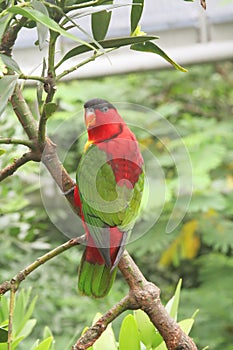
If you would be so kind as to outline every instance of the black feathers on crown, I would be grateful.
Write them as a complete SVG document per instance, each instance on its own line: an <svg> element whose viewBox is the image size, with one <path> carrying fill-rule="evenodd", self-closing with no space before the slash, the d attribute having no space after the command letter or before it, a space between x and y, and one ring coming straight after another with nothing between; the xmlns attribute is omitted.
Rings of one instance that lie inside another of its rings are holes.
<svg viewBox="0 0 233 350"><path fill-rule="evenodd" d="M111 109L116 109L113 105L106 100L98 98L93 98L95 99L92 99L88 101L84 104L84 108L88 108L101 109L105 107L107 107Z"/></svg>

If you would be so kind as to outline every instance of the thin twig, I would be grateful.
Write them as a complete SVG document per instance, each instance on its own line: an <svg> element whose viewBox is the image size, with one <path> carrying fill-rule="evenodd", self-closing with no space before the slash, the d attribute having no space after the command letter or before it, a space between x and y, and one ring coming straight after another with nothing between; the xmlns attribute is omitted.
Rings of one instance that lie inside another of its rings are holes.
<svg viewBox="0 0 233 350"><path fill-rule="evenodd" d="M206 11L206 0L200 0L202 8L203 7Z"/></svg>
<svg viewBox="0 0 233 350"><path fill-rule="evenodd" d="M95 342L101 335L110 323L126 310L131 309L131 304L130 296L128 295L125 297L110 309L92 326L79 338L75 345L73 345L72 350L84 350L88 348L94 344Z"/></svg>
<svg viewBox="0 0 233 350"><path fill-rule="evenodd" d="M14 162L6 167L0 171L0 182L7 178L8 176L12 175L15 171L28 162L32 160L36 161L37 160L36 156L33 152L29 152L24 154L23 155L23 156L19 158L14 160Z"/></svg>
<svg viewBox="0 0 233 350"><path fill-rule="evenodd" d="M43 83L46 83L46 78L44 77L38 76L26 75L22 73L23 74L20 74L18 78L20 79L27 80L32 80L39 81Z"/></svg>
<svg viewBox="0 0 233 350"><path fill-rule="evenodd" d="M39 122L38 135L38 142L40 147L43 148L45 144L46 134L46 126L47 120L46 109L46 105L52 101L55 93L56 92L55 75L56 77L55 68L55 55L56 41L58 37L58 33L54 32L50 29L49 51L48 49L48 69L47 76L48 76L44 86L46 93L47 91L47 96L44 104Z"/></svg>
<svg viewBox="0 0 233 350"><path fill-rule="evenodd" d="M28 140L19 139L5 138L1 138L0 136L0 144L7 144L22 145L26 146L32 149L34 148L34 145L32 141Z"/></svg>
<svg viewBox="0 0 233 350"><path fill-rule="evenodd" d="M29 265L24 269L17 274L11 281L7 281L3 282L0 286L0 295L4 295L7 291L11 290L13 285L16 286L17 284L17 289L21 282L30 274L40 266L58 255L67 250L77 245L84 244L85 242L85 235L78 237L70 240L59 246L48 252Z"/></svg>
<svg viewBox="0 0 233 350"><path fill-rule="evenodd" d="M68 69L63 71L61 74L57 75L57 76L56 80L58 81L59 80L65 76L80 68L81 67L90 62L95 61L95 59L114 50L117 48L112 48L108 50L106 50L103 52L98 52L94 54L90 57L84 60L78 64ZM59 62L56 67L58 67L61 63Z"/></svg>
<svg viewBox="0 0 233 350"><path fill-rule="evenodd" d="M7 345L7 349L10 350L12 349L12 344L13 322L14 307L15 303L15 296L17 289L15 286L15 284L12 284L10 290L10 300L9 309L8 326L8 336Z"/></svg>
<svg viewBox="0 0 233 350"><path fill-rule="evenodd" d="M72 6L67 6L64 8L64 12L68 12L74 10L83 8L88 7L94 5L100 1L98 0L92 0L94 1L89 1L85 3L70 5Z"/></svg>

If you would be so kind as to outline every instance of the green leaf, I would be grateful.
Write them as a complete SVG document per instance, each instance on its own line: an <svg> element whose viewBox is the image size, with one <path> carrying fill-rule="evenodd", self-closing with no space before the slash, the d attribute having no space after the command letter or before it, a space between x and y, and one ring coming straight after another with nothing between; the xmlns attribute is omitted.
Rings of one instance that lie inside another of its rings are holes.
<svg viewBox="0 0 233 350"><path fill-rule="evenodd" d="M54 337L53 336L52 332L48 326L45 326L43 333L43 338L45 339L50 337Z"/></svg>
<svg viewBox="0 0 233 350"><path fill-rule="evenodd" d="M187 319L183 320L178 323L181 328L184 332L185 333L188 335L189 334L194 323L194 319L192 318Z"/></svg>
<svg viewBox="0 0 233 350"><path fill-rule="evenodd" d="M38 22L35 24L37 25L37 29L39 45L39 49L42 50L46 42L49 32L48 27ZM33 0L32 3L32 7L36 10L42 13L46 16L49 17L49 14L47 9L44 4L37 0Z"/></svg>
<svg viewBox="0 0 233 350"><path fill-rule="evenodd" d="M24 339L23 335L22 337L17 337L17 338L13 340L12 344L12 348L13 350L17 348L17 345Z"/></svg>
<svg viewBox="0 0 233 350"><path fill-rule="evenodd" d="M179 70L183 72L187 72L187 70L183 67L178 64L167 55L160 47L153 43L149 41L148 41L144 43L133 44L131 47L132 50L134 50L142 52L147 52L154 53L160 56L165 59L165 60L171 64L178 70Z"/></svg>
<svg viewBox="0 0 233 350"><path fill-rule="evenodd" d="M137 27L137 26L142 14L144 5L144 0L133 0L131 12L131 33L133 33Z"/></svg>
<svg viewBox="0 0 233 350"><path fill-rule="evenodd" d="M25 323L23 327L17 335L17 337L21 337L25 338L31 333L37 322L37 320L35 319L31 319L29 320Z"/></svg>
<svg viewBox="0 0 233 350"><path fill-rule="evenodd" d="M53 337L50 337L46 339L39 343L37 347L33 348L36 350L49 350L51 346L53 341Z"/></svg>
<svg viewBox="0 0 233 350"><path fill-rule="evenodd" d="M30 318L34 310L37 299L37 296L35 296L31 302L26 312L24 308L24 314L23 318L21 313L21 317L20 328L18 328L18 331L20 335L23 333L25 328L28 321L30 321ZM25 303L26 305L26 302Z"/></svg>
<svg viewBox="0 0 233 350"><path fill-rule="evenodd" d="M131 6L131 3L124 3L108 5L101 5L100 3L98 4L102 6L101 7L97 6L88 8L88 9L83 12L78 11L77 14L72 15L72 18L75 19L81 18L84 17L91 15L95 13L99 13L100 12L105 11L109 12L114 10L114 9L123 7L127 6ZM112 4L112 1L111 2Z"/></svg>
<svg viewBox="0 0 233 350"><path fill-rule="evenodd" d="M15 72L19 73L20 74L21 72L20 67L19 67L17 62L15 60L8 56L4 54L0 54L0 57L2 61L5 65L8 69L9 68Z"/></svg>
<svg viewBox="0 0 233 350"><path fill-rule="evenodd" d="M6 150L2 149L0 149L0 156L6 153Z"/></svg>
<svg viewBox="0 0 233 350"><path fill-rule="evenodd" d="M119 340L119 350L127 350L131 349L136 350L140 350L140 340L139 333L138 331L136 322L133 316L133 315L130 314L125 317L123 321L120 329Z"/></svg>
<svg viewBox="0 0 233 350"><path fill-rule="evenodd" d="M129 37L124 37L120 38L103 40L104 41L99 41L99 44L105 49L117 47L116 48L129 45L136 43L141 43L150 40L158 39L158 37L154 36L140 36L136 37L128 36ZM92 50L92 48L88 47L85 45L79 45L66 53L57 66L59 66L65 61L73 57L84 53ZM98 47L93 43L90 44L96 49Z"/></svg>
<svg viewBox="0 0 233 350"><path fill-rule="evenodd" d="M54 20L47 16L42 13L41 12L31 8L22 8L17 6L13 6L8 9L8 12L16 14L19 14L25 17L40 23L44 25L48 28L55 32L56 32L74 41L83 44L84 46L88 46L89 48L93 49L92 45L82 40L60 27Z"/></svg>
<svg viewBox="0 0 233 350"><path fill-rule="evenodd" d="M107 33L111 18L111 12L107 12L106 10L100 12L92 14L91 20L92 28L92 33L95 40L99 41L104 39Z"/></svg>
<svg viewBox="0 0 233 350"><path fill-rule="evenodd" d="M39 343L39 339L38 338L32 346L30 350L34 350L38 347Z"/></svg>
<svg viewBox="0 0 233 350"><path fill-rule="evenodd" d="M9 75L1 78L0 79L0 116L4 111L7 105L8 101L14 90L18 77L17 75Z"/></svg>
<svg viewBox="0 0 233 350"><path fill-rule="evenodd" d="M93 350L117 350L117 347L115 337L111 324L110 324L102 334L99 339L95 342L93 346Z"/></svg>
<svg viewBox="0 0 233 350"><path fill-rule="evenodd" d="M179 308L180 292L182 283L182 279L180 279L177 285L174 296L169 300L165 307L170 316L176 321L177 320L178 306Z"/></svg>
<svg viewBox="0 0 233 350"><path fill-rule="evenodd" d="M45 104L45 113L47 118L48 118L53 115L53 114L56 110L57 108L57 104L53 102L48 102L50 103Z"/></svg>
<svg viewBox="0 0 233 350"><path fill-rule="evenodd" d="M144 345L148 348L154 348L160 344L163 340L162 336L160 334L150 320L148 316L144 311L140 310L136 310L135 312L134 310L134 316L137 323L138 331L139 331L140 339Z"/></svg>
<svg viewBox="0 0 233 350"><path fill-rule="evenodd" d="M5 329L0 327L0 343L4 343L7 342L8 336L8 331Z"/></svg>

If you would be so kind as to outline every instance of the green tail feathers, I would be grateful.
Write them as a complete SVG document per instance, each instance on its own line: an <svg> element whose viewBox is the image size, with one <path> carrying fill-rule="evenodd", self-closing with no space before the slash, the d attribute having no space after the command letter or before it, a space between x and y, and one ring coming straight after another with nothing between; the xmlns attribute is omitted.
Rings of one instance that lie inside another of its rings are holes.
<svg viewBox="0 0 233 350"><path fill-rule="evenodd" d="M79 270L78 288L81 293L88 296L92 296L96 298L100 298L105 296L110 290L115 278L116 272L116 268L111 272L111 268L106 266L107 265L93 264L88 262L83 258Z"/></svg>

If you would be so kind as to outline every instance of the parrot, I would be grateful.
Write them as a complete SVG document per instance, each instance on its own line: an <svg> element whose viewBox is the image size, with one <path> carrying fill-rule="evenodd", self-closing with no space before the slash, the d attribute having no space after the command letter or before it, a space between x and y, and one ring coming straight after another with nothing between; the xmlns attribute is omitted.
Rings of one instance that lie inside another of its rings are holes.
<svg viewBox="0 0 233 350"><path fill-rule="evenodd" d="M145 172L144 171L144 162L135 136L119 114L113 104L101 98L94 98L84 103L84 117L88 138L82 155L77 168L76 183L74 190L74 202L80 211L86 237L86 246L80 263L78 275L78 288L81 294L92 297L101 298L108 294L114 281L118 264L139 213L143 193Z"/></svg>

